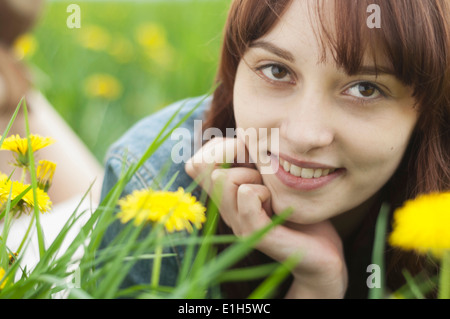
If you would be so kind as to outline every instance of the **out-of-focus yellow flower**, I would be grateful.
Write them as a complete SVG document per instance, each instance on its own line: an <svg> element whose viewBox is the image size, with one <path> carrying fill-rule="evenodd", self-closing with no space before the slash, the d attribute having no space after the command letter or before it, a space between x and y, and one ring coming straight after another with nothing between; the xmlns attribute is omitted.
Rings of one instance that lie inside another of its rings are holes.
<svg viewBox="0 0 450 319"><path fill-rule="evenodd" d="M90 76L85 80L84 84L84 88L85 92L88 97L98 97L103 98L109 100L115 100L121 96L122 92L122 86L120 82L114 77L108 74L95 74Z"/></svg>
<svg viewBox="0 0 450 319"><path fill-rule="evenodd" d="M9 137L4 140L0 150L8 150L13 152L16 156L16 161L19 166L29 166L28 153L28 141L27 137L23 138L16 134ZM32 152L35 152L54 143L54 139L47 137L43 137L39 135L35 134L30 134L30 140L31 144Z"/></svg>
<svg viewBox="0 0 450 319"><path fill-rule="evenodd" d="M421 195L415 199L407 201L403 206L395 211L394 218L393 231L389 238L389 243L393 246L406 250L413 250L421 254L425 254L429 252L437 258L441 258L444 252L450 249L450 192L445 192L441 193L436 193Z"/></svg>
<svg viewBox="0 0 450 319"><path fill-rule="evenodd" d="M156 62L160 65L165 66L169 66L173 59L173 50L169 43L167 38L166 31L163 26L153 23L149 23L147 24L143 24L137 27L135 34L136 41L143 47L145 53L148 57Z"/></svg>
<svg viewBox="0 0 450 319"><path fill-rule="evenodd" d="M21 183L16 181L9 180L7 176L1 173L0 178L0 207L7 202L10 195L12 201L17 198L17 197L28 189L28 190L18 203L16 207L20 213L28 213L34 208L36 204L34 200L33 190L30 188L30 185ZM42 213L50 211L52 203L47 193L37 187L36 191L37 195L38 207L39 211Z"/></svg>
<svg viewBox="0 0 450 319"><path fill-rule="evenodd" d="M114 36L114 41L111 42L110 47L109 45L108 53L115 58L117 62L122 63L127 63L133 60L134 56L134 48L132 43L126 38L120 35L119 35L115 37Z"/></svg>
<svg viewBox="0 0 450 319"><path fill-rule="evenodd" d="M165 30L162 26L152 23L147 24L143 24L137 27L135 35L138 43L142 46L146 48L153 49L159 49L166 46L168 44Z"/></svg>
<svg viewBox="0 0 450 319"><path fill-rule="evenodd" d="M80 33L78 37L78 40L83 47L93 50L97 51L106 50L110 44L111 40L111 37L108 31L101 27L96 25L88 25L80 29Z"/></svg>
<svg viewBox="0 0 450 319"><path fill-rule="evenodd" d="M1 212L2 205L7 202L10 189L11 189L11 183L7 175L4 174L0 172L0 210ZM9 189L8 187L9 184Z"/></svg>
<svg viewBox="0 0 450 319"><path fill-rule="evenodd" d="M56 163L46 160L40 160L36 170L36 175L38 183L38 187L44 191L47 192L50 187L52 183L53 177L56 167Z"/></svg>
<svg viewBox="0 0 450 319"><path fill-rule="evenodd" d="M119 201L120 209L118 216L123 224L133 219L136 226L146 222L163 223L168 232L186 230L191 233L193 229L191 224L195 225L199 230L206 219L205 214L206 208L189 193L185 193L184 189L180 187L177 192L163 191L155 191L150 189L142 190L136 190L130 195Z"/></svg>
<svg viewBox="0 0 450 319"><path fill-rule="evenodd" d="M6 271L5 272L4 268L0 267L0 280L1 282L4 278ZM4 288L7 282L6 277L5 279L0 285L0 290Z"/></svg>
<svg viewBox="0 0 450 319"><path fill-rule="evenodd" d="M25 34L17 38L13 45L13 50L18 59L24 59L33 56L37 49L38 45L38 43L36 39L33 35L29 34Z"/></svg>
<svg viewBox="0 0 450 319"><path fill-rule="evenodd" d="M16 253L10 254L12 253L8 254L9 264L10 265L11 265L17 260L18 254Z"/></svg>

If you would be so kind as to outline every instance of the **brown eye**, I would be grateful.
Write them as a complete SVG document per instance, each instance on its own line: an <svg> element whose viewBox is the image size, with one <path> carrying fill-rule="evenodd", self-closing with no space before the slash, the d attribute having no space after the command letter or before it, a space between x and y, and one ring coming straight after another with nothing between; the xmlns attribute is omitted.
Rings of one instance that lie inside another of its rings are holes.
<svg viewBox="0 0 450 319"><path fill-rule="evenodd" d="M292 82L292 77L290 71L286 68L280 65L275 64L271 64L260 68L259 71L267 80L274 82Z"/></svg>
<svg viewBox="0 0 450 319"><path fill-rule="evenodd" d="M379 89L378 86L369 82L359 82L348 89L345 93L354 97L361 99L370 100L374 100L380 97L381 96L385 96L382 90Z"/></svg>
<svg viewBox="0 0 450 319"><path fill-rule="evenodd" d="M358 85L358 89L361 95L365 97L370 97L376 92L376 88L370 84L368 83L362 83Z"/></svg>
<svg viewBox="0 0 450 319"><path fill-rule="evenodd" d="M279 66L278 66L275 65L271 67L271 71L274 78L275 77L277 79L283 79L288 73L286 69L282 68Z"/></svg>

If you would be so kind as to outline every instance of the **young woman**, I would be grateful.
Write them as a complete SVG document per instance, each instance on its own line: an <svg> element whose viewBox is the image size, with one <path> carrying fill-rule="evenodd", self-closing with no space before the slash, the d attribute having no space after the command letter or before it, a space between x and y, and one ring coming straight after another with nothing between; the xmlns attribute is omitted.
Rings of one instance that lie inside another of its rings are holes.
<svg viewBox="0 0 450 319"><path fill-rule="evenodd" d="M227 129L255 130L268 129L268 136L257 135L258 149L244 136L216 138L206 142L185 165L174 165L171 169L183 171L173 188L189 185L193 178L210 194L217 184L224 188L219 209L222 219L220 232L246 236L268 224L271 216L291 207L293 211L286 222L269 233L242 263L252 265L270 260L282 261L294 252L301 252L303 256L281 294L289 298L367 297L367 280L376 217L382 203L387 201L392 209L418 194L448 189L450 185L450 6L445 0L411 1L355 1L237 0L232 2L225 30L224 42L217 80L218 86L212 97L206 100L182 126L192 133L197 119L207 120L202 129L216 128L226 136ZM120 172L125 147L130 161L137 160L179 104L175 104L138 124L111 148L107 161L104 194L111 188ZM173 153L174 141L167 141L132 179L125 189L125 195L138 188L148 187ZM406 268L415 274L426 266L417 256L387 248L388 286L395 290L402 282L402 269ZM173 285L182 253L182 247L172 247L179 256L165 259L163 283ZM246 164L238 163L227 169L220 168L225 156L213 150L222 149L228 154L239 154L235 150L246 149L249 160ZM223 286L226 297L246 297L256 283L249 282ZM140 265L130 273L125 284L148 282L148 269ZM199 101L186 100L185 113ZM106 242L119 230L111 228ZM376 28L368 19L380 19Z"/></svg>

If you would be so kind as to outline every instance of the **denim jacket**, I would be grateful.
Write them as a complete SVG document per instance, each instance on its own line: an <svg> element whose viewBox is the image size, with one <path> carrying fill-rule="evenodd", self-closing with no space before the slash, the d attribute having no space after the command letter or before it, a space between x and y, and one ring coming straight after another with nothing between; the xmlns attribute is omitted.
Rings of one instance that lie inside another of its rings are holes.
<svg viewBox="0 0 450 319"><path fill-rule="evenodd" d="M174 164L170 157L175 145L178 150L181 146L194 152L194 121L203 120L205 111L210 107L211 97L198 97L184 100L173 104L143 119L137 123L109 148L105 161L105 173L101 195L102 200L117 182L123 168L125 155L125 170L132 164L139 161L147 149L176 111L182 106L181 110L172 121L169 127L170 129L190 111L197 106L192 115L180 125L178 132L185 133L181 138L172 139L170 136L139 169L125 187L121 197L131 194L135 190L147 188L162 189L177 172L178 174L174 183L170 186L169 190L174 191L181 187L186 188L192 183L192 179L187 175L184 169L184 161L177 160ZM166 257L162 259L160 284L166 286L175 286L179 269L181 265L184 253L184 246L174 246L163 252L175 254L175 257ZM140 260L134 266L124 280L122 287L127 287L139 284L150 284L151 260ZM123 227L118 221L110 226L105 235L102 243L103 247L113 240ZM170 160L172 164L166 175L160 179L159 183L154 184L159 173ZM198 189L192 191L192 195L198 198L200 194Z"/></svg>

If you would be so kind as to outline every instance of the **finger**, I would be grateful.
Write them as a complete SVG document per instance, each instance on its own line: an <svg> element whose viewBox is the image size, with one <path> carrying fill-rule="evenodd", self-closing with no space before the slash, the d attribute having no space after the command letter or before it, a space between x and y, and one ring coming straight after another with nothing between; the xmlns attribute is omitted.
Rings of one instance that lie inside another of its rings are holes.
<svg viewBox="0 0 450 319"><path fill-rule="evenodd" d="M213 191L209 194L215 199L221 201L222 205L218 204L222 208L228 208L237 211L237 207L236 196L239 186L243 184L262 184L262 178L257 170L243 167L237 167L229 169L216 169L212 172L211 177L213 187Z"/></svg>
<svg viewBox="0 0 450 319"><path fill-rule="evenodd" d="M214 168L214 162L207 160L205 160L205 156L208 160L210 157L204 154L211 154L211 149L213 149L216 144L223 142L221 138L215 138L205 144L186 162L185 167L185 171L193 178L197 177L199 173L210 167Z"/></svg>
<svg viewBox="0 0 450 319"><path fill-rule="evenodd" d="M270 218L264 206L265 203L270 204L271 195L269 190L265 185L251 184L244 184L239 186L237 194L237 206L239 222L239 226L236 230L241 236L253 233L255 231L260 229L270 223Z"/></svg>
<svg viewBox="0 0 450 319"><path fill-rule="evenodd" d="M218 168L225 164L230 164L231 167L242 167L255 168L253 164L246 163L245 160L249 159L248 153L244 143L240 140L231 138L214 138L214 139L205 144L185 165L185 171L190 176L205 189L207 190L211 188L210 174L211 174L213 170Z"/></svg>
<svg viewBox="0 0 450 319"><path fill-rule="evenodd" d="M201 147L187 162L185 166L186 172L193 178L197 177L206 171L210 173L214 169L225 163L233 163L234 159L232 155L234 153L235 143L234 139L224 138L214 138Z"/></svg>
<svg viewBox="0 0 450 319"><path fill-rule="evenodd" d="M231 227L234 224L236 224L237 214L237 192L240 185L243 184L253 183L258 184L262 183L262 179L258 171L253 169L238 167L240 168L222 169L217 169L212 173L211 178L214 185L213 190L210 196L218 208L223 219L227 225Z"/></svg>

